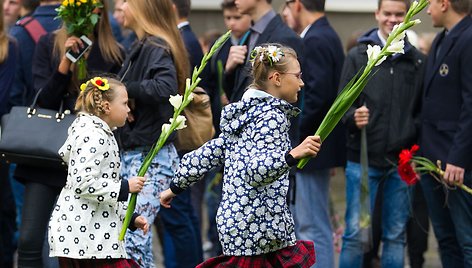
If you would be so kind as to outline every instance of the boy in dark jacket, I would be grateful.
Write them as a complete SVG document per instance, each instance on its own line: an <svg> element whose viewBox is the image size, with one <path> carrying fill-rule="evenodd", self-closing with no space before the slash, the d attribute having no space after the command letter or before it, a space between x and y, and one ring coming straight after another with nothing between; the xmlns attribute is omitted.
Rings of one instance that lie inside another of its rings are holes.
<svg viewBox="0 0 472 268"><path fill-rule="evenodd" d="M345 217L346 227L340 259L340 267L362 267L363 255L362 243L360 234L361 180L361 167L360 163L361 145L361 132L366 130L368 161L368 182L370 201L374 200L378 190L383 192L382 209L382 239L383 245L381 261L383 267L403 267L404 259L405 231L410 209L410 202L407 185L401 180L393 163L397 163L397 156L401 149L411 146L417 140L417 134L415 122L421 96L420 82L423 71L424 56L406 40L404 54L395 54L373 70L375 74L369 82L360 96L344 116L344 121L348 130L347 144L346 191L347 208ZM409 6L409 1L403 0L380 0L378 8L375 13L375 17L378 23L378 28L369 31L358 39L359 44L350 50L344 64L340 82L340 88L344 87L347 83L367 62L367 56L366 52L368 44L384 46L389 34L395 25L402 22ZM384 188L378 189L381 182Z"/></svg>

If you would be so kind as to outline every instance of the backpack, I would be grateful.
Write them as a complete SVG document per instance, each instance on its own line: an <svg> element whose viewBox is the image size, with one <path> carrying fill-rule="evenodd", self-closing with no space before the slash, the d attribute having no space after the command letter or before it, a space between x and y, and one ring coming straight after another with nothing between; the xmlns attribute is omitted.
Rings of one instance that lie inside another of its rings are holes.
<svg viewBox="0 0 472 268"><path fill-rule="evenodd" d="M45 35L47 32L44 28L39 22L39 21L32 16L26 16L15 23L18 25L24 27L25 29L36 44L37 44L41 36Z"/></svg>

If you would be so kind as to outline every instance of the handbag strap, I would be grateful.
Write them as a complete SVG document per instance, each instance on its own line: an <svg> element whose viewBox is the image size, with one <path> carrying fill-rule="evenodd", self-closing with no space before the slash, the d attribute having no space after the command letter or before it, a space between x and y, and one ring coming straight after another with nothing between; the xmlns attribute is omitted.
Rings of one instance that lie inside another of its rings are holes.
<svg viewBox="0 0 472 268"><path fill-rule="evenodd" d="M29 117L30 117L36 113L36 108L38 99L43 89L44 88L40 88L36 94L31 105L30 106L27 110L27 113ZM64 107L64 98L61 98L60 106L59 107L58 111L55 116L58 122L65 118Z"/></svg>

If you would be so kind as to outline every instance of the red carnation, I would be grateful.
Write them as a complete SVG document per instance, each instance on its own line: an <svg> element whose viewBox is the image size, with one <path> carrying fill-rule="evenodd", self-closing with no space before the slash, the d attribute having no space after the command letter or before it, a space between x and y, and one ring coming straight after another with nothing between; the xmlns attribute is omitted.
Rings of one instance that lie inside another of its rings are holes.
<svg viewBox="0 0 472 268"><path fill-rule="evenodd" d="M415 145L412 146L410 150L406 149L402 150L400 154L399 155L399 165L403 165L410 162L414 154L419 150L419 146L415 144Z"/></svg>
<svg viewBox="0 0 472 268"><path fill-rule="evenodd" d="M398 166L398 172L402 180L406 182L408 186L409 185L413 185L417 183L419 178L419 177L415 172L411 165L409 163L405 163Z"/></svg>

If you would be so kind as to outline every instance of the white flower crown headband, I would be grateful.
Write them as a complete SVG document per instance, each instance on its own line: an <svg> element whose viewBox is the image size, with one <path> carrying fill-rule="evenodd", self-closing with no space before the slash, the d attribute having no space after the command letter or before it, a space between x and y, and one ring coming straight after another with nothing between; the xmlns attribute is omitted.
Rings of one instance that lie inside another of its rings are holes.
<svg viewBox="0 0 472 268"><path fill-rule="evenodd" d="M271 67L274 63L275 63L280 61L282 57L286 56L285 55L281 48L280 48L276 46L270 45L266 47L264 47L258 46L253 49L251 53L251 62L253 67L255 62L258 55L259 55L259 61L262 62L268 62Z"/></svg>

